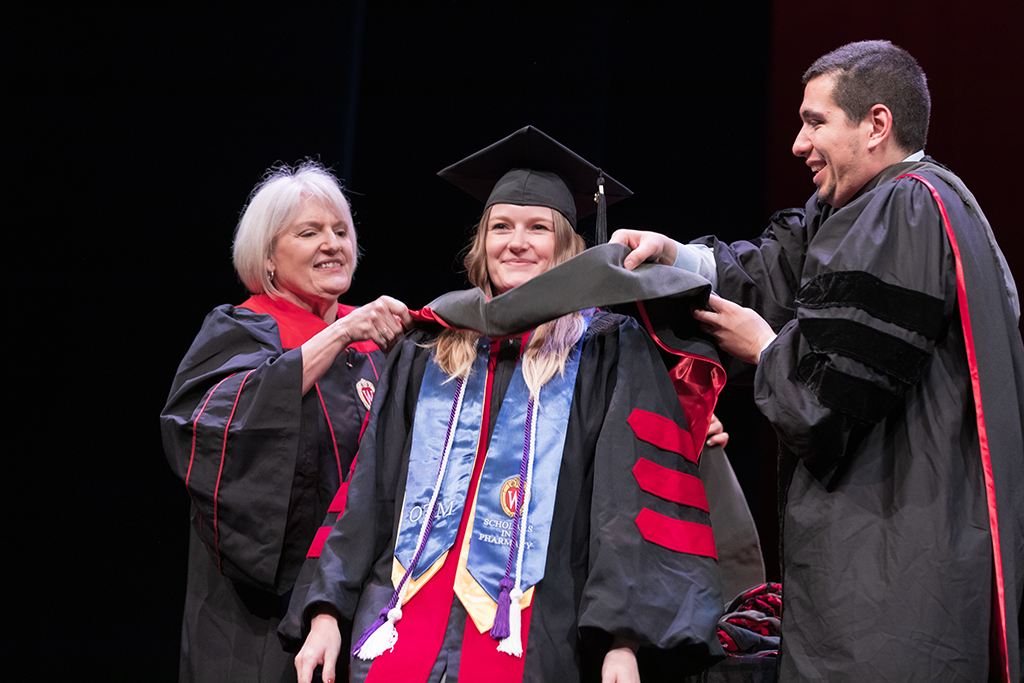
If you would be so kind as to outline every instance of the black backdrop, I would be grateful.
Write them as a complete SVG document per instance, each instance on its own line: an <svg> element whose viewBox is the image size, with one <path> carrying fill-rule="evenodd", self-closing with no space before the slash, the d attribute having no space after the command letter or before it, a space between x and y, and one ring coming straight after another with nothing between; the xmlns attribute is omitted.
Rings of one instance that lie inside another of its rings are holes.
<svg viewBox="0 0 1024 683"><path fill-rule="evenodd" d="M749 4L654 2L580 4L447 2L411 4L356 1L322 6L97 9L13 18L2 29L5 80L4 141L12 154L5 169L6 243L8 394L14 398L5 450L8 633L1 648L45 679L96 672L108 680L174 680L186 568L187 494L163 461L157 418L175 369L209 308L246 298L230 267L230 236L248 193L270 164L312 156L335 168L348 187L365 256L345 303L360 303L386 292L418 307L444 291L465 286L456 258L480 207L434 175L442 167L529 123L603 167L637 194L610 210L610 227L656 228L683 240L712 232L728 239L755 236L773 209L802 203L813 189L803 165L789 153L800 96L799 74L815 57L845 41L886 36L913 52L930 75L935 105L930 152L960 172L986 208L1018 277L1022 273L1013 211L1022 137L1018 126L1021 10L990 0L971 3L912 3L878 18L803 1ZM719 410L733 438L729 450L761 527L770 574L776 578L774 444L745 387L729 387Z"/></svg>

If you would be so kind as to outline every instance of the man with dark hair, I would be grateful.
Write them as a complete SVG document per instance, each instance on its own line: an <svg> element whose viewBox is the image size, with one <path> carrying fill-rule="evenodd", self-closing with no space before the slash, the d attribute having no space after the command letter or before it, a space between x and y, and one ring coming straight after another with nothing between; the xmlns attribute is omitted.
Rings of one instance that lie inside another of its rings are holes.
<svg viewBox="0 0 1024 683"><path fill-rule="evenodd" d="M893 114L893 135L897 144L903 149L909 151L923 150L926 142L931 105L926 76L912 56L887 41L864 41L846 45L816 60L804 74L802 81L804 85L821 76L831 76L833 80L832 96L835 103L846 115L849 122L862 121L876 103L884 103Z"/></svg>
<svg viewBox="0 0 1024 683"><path fill-rule="evenodd" d="M710 236L684 247L656 233L620 231L610 240L633 246L626 267L651 259L703 273L724 298L711 297L711 310L693 314L728 354L754 365L755 401L774 426L780 442L780 494L782 501L783 624L780 675L782 681L1021 681L1020 609L1024 582L1024 366L1016 288L990 228L974 198L958 177L923 153L931 103L923 71L909 54L884 40L849 44L817 60L806 74L801 128L792 149L810 168L817 191L803 209L781 210L758 240L725 244Z"/></svg>

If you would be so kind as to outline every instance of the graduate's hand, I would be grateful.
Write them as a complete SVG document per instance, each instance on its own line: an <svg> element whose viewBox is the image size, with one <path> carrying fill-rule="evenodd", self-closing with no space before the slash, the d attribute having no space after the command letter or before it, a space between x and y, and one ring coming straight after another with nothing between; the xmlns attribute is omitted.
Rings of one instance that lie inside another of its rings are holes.
<svg viewBox="0 0 1024 683"><path fill-rule="evenodd" d="M708 431L708 435L706 441L706 446L713 447L720 446L724 448L727 444L729 439L728 433L724 431L724 427L719 419L716 415L712 414L712 416Z"/></svg>
<svg viewBox="0 0 1024 683"><path fill-rule="evenodd" d="M334 683L336 676L336 665L341 650L342 640L336 617L329 613L322 613L312 618L310 632L295 659L298 683L311 683L314 670L317 665L323 664L322 683Z"/></svg>
<svg viewBox="0 0 1024 683"><path fill-rule="evenodd" d="M622 638L615 637L611 648L605 656L602 667L602 683L640 683L640 679L636 657L637 644Z"/></svg>
<svg viewBox="0 0 1024 683"><path fill-rule="evenodd" d="M697 309L693 311L693 315L699 322L702 330L714 337L720 347L735 358L756 365L759 361L761 349L776 336L766 321L754 311L711 294L709 301L712 311Z"/></svg>
<svg viewBox="0 0 1024 683"><path fill-rule="evenodd" d="M633 250L624 260L624 267L628 270L632 270L642 263L650 261L664 265L674 265L676 257L676 243L669 238L659 233L625 229L614 231L608 243L615 243L624 244Z"/></svg>
<svg viewBox="0 0 1024 683"><path fill-rule="evenodd" d="M405 304L389 296L382 296L373 302L360 307L348 315L332 324L340 328L342 341L344 346L361 341L372 341L385 352L390 350L407 327L411 326L412 320Z"/></svg>

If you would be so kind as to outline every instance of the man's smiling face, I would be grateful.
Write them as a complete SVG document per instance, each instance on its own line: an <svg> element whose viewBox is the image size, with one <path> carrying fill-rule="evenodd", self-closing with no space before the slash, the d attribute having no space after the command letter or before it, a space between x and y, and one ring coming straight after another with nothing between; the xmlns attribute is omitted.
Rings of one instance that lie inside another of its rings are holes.
<svg viewBox="0 0 1024 683"><path fill-rule="evenodd" d="M871 130L871 121L851 122L843 111L833 100L834 77L826 74L810 80L806 85L800 114L803 124L793 144L793 154L806 158L806 164L814 174L813 181L817 187L819 200L836 208L844 206L875 174L868 162L868 141Z"/></svg>

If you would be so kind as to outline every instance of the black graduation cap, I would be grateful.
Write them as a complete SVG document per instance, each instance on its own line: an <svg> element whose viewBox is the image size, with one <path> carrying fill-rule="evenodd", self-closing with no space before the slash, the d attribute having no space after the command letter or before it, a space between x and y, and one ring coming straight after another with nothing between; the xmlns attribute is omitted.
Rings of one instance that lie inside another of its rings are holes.
<svg viewBox="0 0 1024 683"><path fill-rule="evenodd" d="M526 206L544 206L560 211L575 229L578 219L598 211L597 243L606 241L605 206L634 194L620 183L603 174L601 170L536 128L528 125L507 137L440 171L438 175L485 203L485 209L498 203Z"/></svg>

